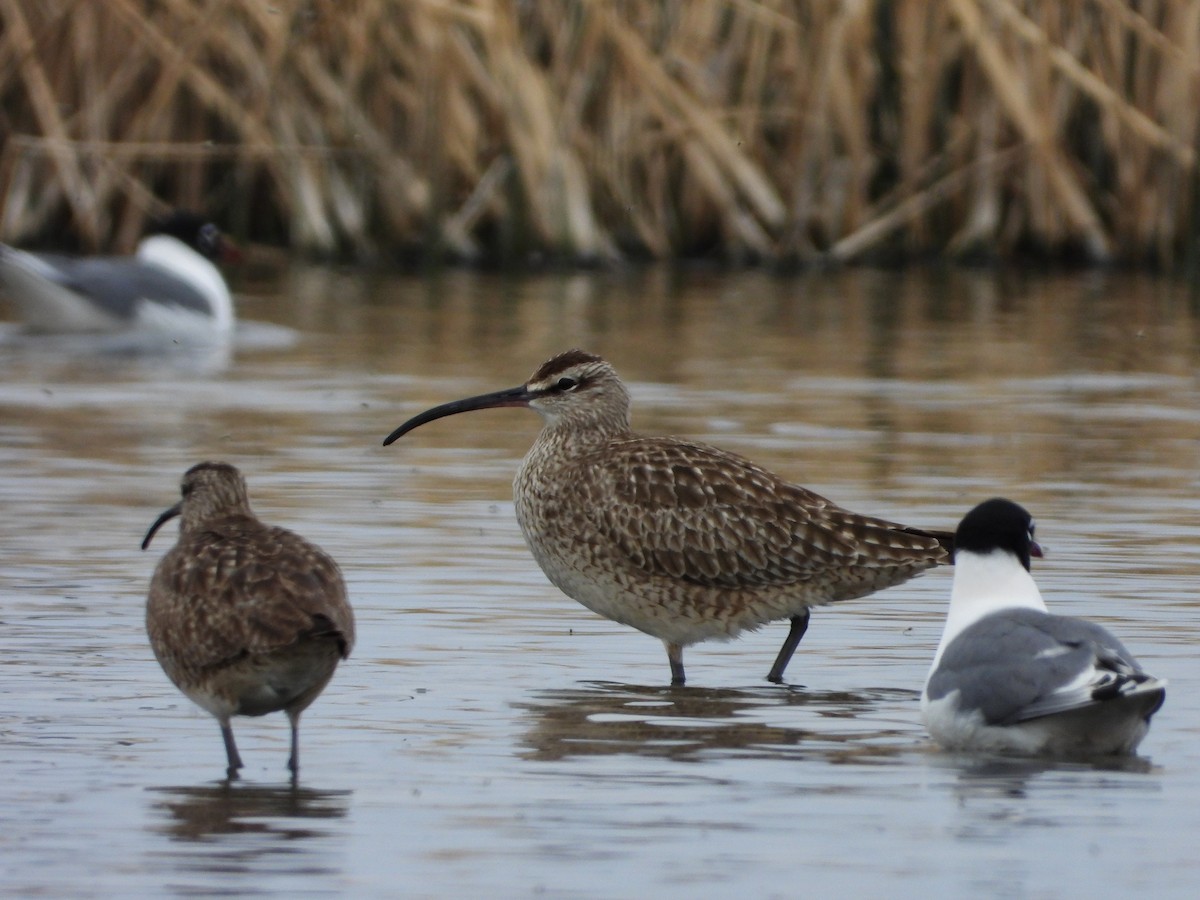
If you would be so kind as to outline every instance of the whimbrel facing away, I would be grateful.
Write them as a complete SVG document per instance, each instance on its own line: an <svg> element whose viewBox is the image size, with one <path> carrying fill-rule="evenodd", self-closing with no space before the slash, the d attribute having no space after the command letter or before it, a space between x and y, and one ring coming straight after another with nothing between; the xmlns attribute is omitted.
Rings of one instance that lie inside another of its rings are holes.
<svg viewBox="0 0 1200 900"><path fill-rule="evenodd" d="M1034 526L1028 511L1008 500L996 498L976 506L962 521L956 533L956 566L948 618L922 697L922 714L934 739L948 749L1033 755L1078 756L1133 753L1148 730L1150 718L1164 702L1165 682L1145 673L1124 646L1104 628L1083 620L1050 614L1030 573L1030 557L1043 555L1033 538Z"/></svg>
<svg viewBox="0 0 1200 900"><path fill-rule="evenodd" d="M548 578L566 594L601 615L661 639L666 647L674 684L684 684L683 647L708 639L728 638L776 619L790 619L790 631L767 677L778 683L808 623L810 606L862 596L905 581L929 567L950 563L951 534L908 527L853 513L730 452L676 438L640 436L630 429L630 396L611 365L596 355L573 349L546 361L523 386L440 405L407 421L384 440L385 446L424 423L461 412L498 407L529 407L540 414L545 425L519 468L514 484L516 515L531 551Z"/></svg>
<svg viewBox="0 0 1200 900"><path fill-rule="evenodd" d="M147 627L153 651L168 677L184 694L219 720L227 755L227 776L233 780L242 766L229 721L233 715L257 716L285 710L291 725L291 752L288 763L294 783L299 771L298 718L327 685L339 661L349 656L355 637L354 619L342 576L335 561L315 545L288 530L263 524L250 509L245 481L236 468L221 462L203 462L186 471L181 485L182 501L164 512L149 529L141 548L146 549L157 530L172 517L181 516L180 539L158 564L151 582L147 606Z"/></svg>

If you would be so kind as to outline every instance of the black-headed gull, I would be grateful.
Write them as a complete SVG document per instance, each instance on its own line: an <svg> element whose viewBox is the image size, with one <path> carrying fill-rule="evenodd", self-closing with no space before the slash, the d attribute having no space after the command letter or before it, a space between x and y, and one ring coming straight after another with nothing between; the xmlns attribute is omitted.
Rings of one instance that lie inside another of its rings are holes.
<svg viewBox="0 0 1200 900"><path fill-rule="evenodd" d="M0 245L0 286L17 308L28 330L43 333L106 333L129 332L160 334L178 339L225 337L234 327L234 308L227 284L213 261L226 259L234 252L215 225L192 213L179 211L152 224L132 257L80 257L34 253Z"/></svg>
<svg viewBox="0 0 1200 900"><path fill-rule="evenodd" d="M1151 717L1163 703L1166 683L1144 672L1129 651L1104 628L1084 620L1050 614L1030 573L1030 556L1041 556L1030 514L1018 504L999 498L981 503L963 518L956 532L954 581L948 617L921 699L922 715L933 738L946 749L1036 755L1079 756L1133 753L1147 731Z"/></svg>

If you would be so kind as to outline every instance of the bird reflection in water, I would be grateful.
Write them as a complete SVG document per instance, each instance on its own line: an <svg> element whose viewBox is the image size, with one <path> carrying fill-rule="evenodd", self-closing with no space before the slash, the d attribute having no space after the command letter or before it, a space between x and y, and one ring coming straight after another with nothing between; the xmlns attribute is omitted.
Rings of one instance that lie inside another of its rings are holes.
<svg viewBox="0 0 1200 900"><path fill-rule="evenodd" d="M1093 790L1096 783L1090 773L1101 772L1147 774L1155 770L1153 763L1145 757L1106 755L1068 760L1012 757L963 753L943 757L937 764L958 770L952 789L961 803L976 800L993 800L997 798L1025 798L1035 786L1054 790L1056 783L1068 792L1079 789L1073 782L1079 776L1086 778ZM1115 780L1106 784L1111 788L1123 782Z"/></svg>
<svg viewBox="0 0 1200 900"><path fill-rule="evenodd" d="M863 722L880 722L877 707L904 704L916 704L916 695L911 691L880 689L850 692L768 688L730 689L676 688L593 682L581 688L545 690L517 706L531 717L533 724L525 734L526 758L551 761L586 755L629 754L685 761L725 756L743 758L824 757L833 762L880 762L912 748L914 732L902 724L895 728L864 727ZM862 715L876 709L876 715Z"/></svg>
<svg viewBox="0 0 1200 900"><path fill-rule="evenodd" d="M166 821L159 824L158 830L179 841L198 842L230 835L250 835L277 838L285 842L324 837L331 829L321 827L322 820L342 819L347 815L351 791L320 790L286 786L272 787L241 785L224 781L210 785L153 788L162 798L154 804L155 809L167 814ZM244 862L246 846L240 843L230 853ZM285 849L281 844L271 841L263 845L263 852Z"/></svg>

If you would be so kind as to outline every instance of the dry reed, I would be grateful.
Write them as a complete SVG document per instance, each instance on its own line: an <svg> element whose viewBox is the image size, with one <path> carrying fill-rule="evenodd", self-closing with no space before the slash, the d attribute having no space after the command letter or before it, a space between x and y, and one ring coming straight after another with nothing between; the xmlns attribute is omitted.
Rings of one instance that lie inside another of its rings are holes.
<svg viewBox="0 0 1200 900"><path fill-rule="evenodd" d="M322 255L515 260L542 257L597 261L708 255L727 260L812 263L939 254L993 257L1025 253L1175 265L1197 255L1196 141L1200 99L1200 3L1195 0L946 0L286 0L0 0L1 236L12 243L72 232L84 248L131 244L146 216L168 205L202 207L243 235Z"/></svg>

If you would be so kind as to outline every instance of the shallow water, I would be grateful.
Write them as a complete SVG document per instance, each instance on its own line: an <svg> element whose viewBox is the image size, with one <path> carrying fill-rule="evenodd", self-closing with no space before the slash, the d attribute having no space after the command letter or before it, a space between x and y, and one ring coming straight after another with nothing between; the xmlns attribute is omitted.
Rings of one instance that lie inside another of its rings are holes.
<svg viewBox="0 0 1200 900"><path fill-rule="evenodd" d="M0 890L9 895L642 897L883 895L1193 897L1200 877L1194 846L1200 827L1200 623L1200 303L1179 284L1140 277L851 272L799 279L661 271L513 279L466 273L390 279L299 266L279 277L237 285L243 325L229 353L189 354L0 335L0 541L5 558L0 587ZM594 616L550 587L527 554L513 517L509 482L538 425L533 414L505 409L440 421L385 449L379 441L405 418L437 402L517 384L548 355L576 344L607 355L631 386L639 429L688 435L739 451L850 507L919 524L950 528L974 502L1001 493L1030 507L1049 555L1034 571L1053 611L1095 618L1118 633L1150 671L1170 681L1167 699L1136 759L1112 765L999 761L938 753L920 727L917 699L944 617L951 576L942 570L868 599L819 610L782 687L763 681L785 626L687 651L689 686L672 689L659 642ZM217 726L169 685L150 653L142 622L145 588L171 528L144 554L137 546L189 465L207 457L240 465L259 514L317 541L343 564L358 616L359 644L303 722L301 788L286 787L287 727L282 715L234 723L247 769L228 787Z"/></svg>

